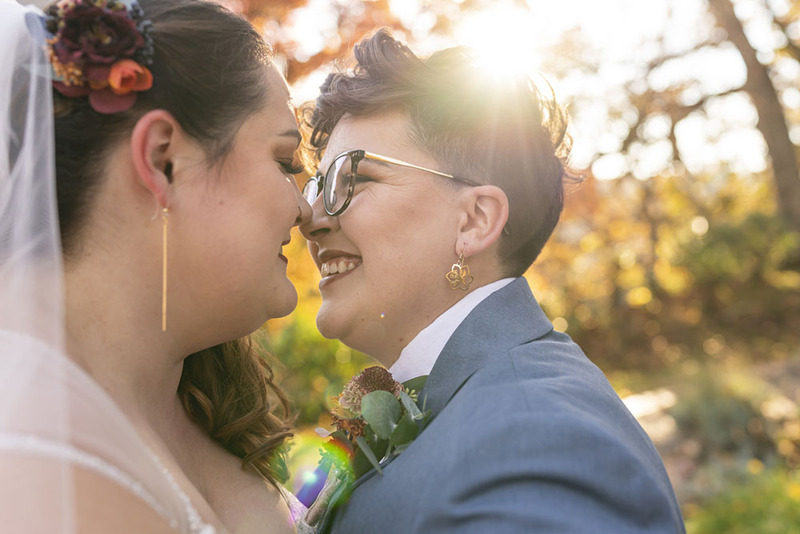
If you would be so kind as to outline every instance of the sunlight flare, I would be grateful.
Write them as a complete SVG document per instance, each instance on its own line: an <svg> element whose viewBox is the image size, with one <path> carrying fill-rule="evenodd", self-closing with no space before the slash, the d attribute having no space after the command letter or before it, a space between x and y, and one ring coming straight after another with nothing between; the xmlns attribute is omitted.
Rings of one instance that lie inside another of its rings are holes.
<svg viewBox="0 0 800 534"><path fill-rule="evenodd" d="M487 73L499 79L512 78L520 74L532 73L539 65L536 52L539 44L536 37L537 24L530 10L516 5L510 2L503 2L467 15L454 31L454 41L474 49Z"/></svg>

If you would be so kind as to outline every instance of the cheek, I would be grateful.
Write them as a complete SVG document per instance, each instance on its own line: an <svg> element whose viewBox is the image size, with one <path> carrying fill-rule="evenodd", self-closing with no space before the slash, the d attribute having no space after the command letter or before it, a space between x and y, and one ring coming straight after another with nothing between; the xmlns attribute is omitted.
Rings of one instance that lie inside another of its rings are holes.
<svg viewBox="0 0 800 534"><path fill-rule="evenodd" d="M276 240L269 233L269 226L255 218L250 207L225 205L210 206L195 218L183 234L175 238L177 249L175 255L176 261L182 259L188 278L204 278L203 283L219 286L223 285L228 287L235 285L236 279L248 276L257 267L263 268L269 244ZM279 250L275 250L276 257Z"/></svg>

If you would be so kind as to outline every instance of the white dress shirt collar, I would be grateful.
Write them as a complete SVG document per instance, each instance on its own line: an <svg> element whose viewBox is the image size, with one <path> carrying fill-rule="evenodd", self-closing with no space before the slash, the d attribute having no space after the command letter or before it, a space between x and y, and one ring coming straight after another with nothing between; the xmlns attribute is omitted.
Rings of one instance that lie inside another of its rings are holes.
<svg viewBox="0 0 800 534"><path fill-rule="evenodd" d="M401 352L397 360L389 369L395 379L401 383L415 377L429 375L439 355L450 338L458 327L474 308L488 296L512 282L515 278L505 278L483 286L474 290L443 313L428 326L421 331L417 335Z"/></svg>

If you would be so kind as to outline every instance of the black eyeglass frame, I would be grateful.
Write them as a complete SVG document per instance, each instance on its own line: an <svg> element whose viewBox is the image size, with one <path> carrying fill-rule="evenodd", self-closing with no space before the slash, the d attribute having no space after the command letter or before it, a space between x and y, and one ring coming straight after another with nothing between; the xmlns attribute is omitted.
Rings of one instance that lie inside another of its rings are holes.
<svg viewBox="0 0 800 534"><path fill-rule="evenodd" d="M318 172L306 182L302 190L303 195L309 203L313 203L319 195L323 193L323 207L329 216L339 216L346 210L352 199L355 186L355 180L358 164L365 159L370 159L399 166L427 172L472 186L480 186L480 183L424 167L405 162L397 159L372 153L361 149L355 149L338 154L333 160L324 175ZM351 166L347 197L342 205L338 210L330 211L324 191L328 174L334 169L337 161L350 156ZM316 186L316 195L311 199L307 193L309 186L313 181Z"/></svg>

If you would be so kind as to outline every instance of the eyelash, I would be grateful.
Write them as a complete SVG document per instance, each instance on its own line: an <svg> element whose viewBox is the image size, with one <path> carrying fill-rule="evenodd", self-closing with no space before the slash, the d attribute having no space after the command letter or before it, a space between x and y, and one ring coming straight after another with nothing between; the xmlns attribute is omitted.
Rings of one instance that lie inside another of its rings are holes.
<svg viewBox="0 0 800 534"><path fill-rule="evenodd" d="M292 175L296 175L302 173L305 169L301 163L297 163L292 160L286 160L284 161L278 161L279 164L285 172Z"/></svg>
<svg viewBox="0 0 800 534"><path fill-rule="evenodd" d="M355 183L357 184L374 181L371 177L361 174L356 174L355 179Z"/></svg>

